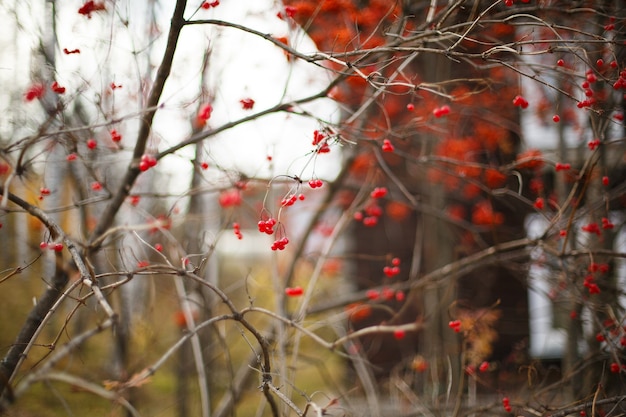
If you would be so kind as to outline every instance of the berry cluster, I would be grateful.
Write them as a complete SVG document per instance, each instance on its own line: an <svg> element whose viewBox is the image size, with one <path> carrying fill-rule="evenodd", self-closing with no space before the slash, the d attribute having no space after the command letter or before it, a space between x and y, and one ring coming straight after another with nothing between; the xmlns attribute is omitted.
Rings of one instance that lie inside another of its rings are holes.
<svg viewBox="0 0 626 417"><path fill-rule="evenodd" d="M512 408L510 404L510 401L508 397L503 397L502 401L503 405L504 408L506 412L510 413L512 412Z"/></svg>
<svg viewBox="0 0 626 417"><path fill-rule="evenodd" d="M113 142L118 143L122 140L122 136L116 129L112 129L110 132L110 137Z"/></svg>
<svg viewBox="0 0 626 417"><path fill-rule="evenodd" d="M243 235L242 235L239 223L235 222L234 222L232 226L233 226L233 230L235 235L239 240L243 239Z"/></svg>
<svg viewBox="0 0 626 417"><path fill-rule="evenodd" d="M383 140L382 151L385 152L393 152L395 149L393 145L389 139L385 139Z"/></svg>
<svg viewBox="0 0 626 417"><path fill-rule="evenodd" d="M380 291L373 289L366 291L366 296L369 300L374 301L381 299L388 301L395 300L399 302L403 302L406 296L403 291L397 291L389 287L385 287Z"/></svg>
<svg viewBox="0 0 626 417"><path fill-rule="evenodd" d="M522 109L526 109L529 105L528 101L523 97L519 95L517 95L513 100L513 104L518 107L521 107Z"/></svg>
<svg viewBox="0 0 626 417"><path fill-rule="evenodd" d="M461 330L462 324L460 320L452 320L454 321L450 321L448 324L449 327L455 331L453 332L459 333Z"/></svg>
<svg viewBox="0 0 626 417"><path fill-rule="evenodd" d="M300 286L295 286L297 287L289 287L285 288L285 295L289 296L290 297L295 297L300 296L302 295L304 291Z"/></svg>
<svg viewBox="0 0 626 417"><path fill-rule="evenodd" d="M323 133L317 130L316 129L313 133L313 138L312 145L317 147L316 152L319 153L326 153L330 152L330 148L327 142L327 136Z"/></svg>
<svg viewBox="0 0 626 417"><path fill-rule="evenodd" d="M440 118L449 114L450 112L450 107L447 105L443 105L443 106L435 108L432 112L435 118Z"/></svg>
<svg viewBox="0 0 626 417"><path fill-rule="evenodd" d="M220 3L219 0L216 0L212 2L204 1L201 6L201 8L205 9L210 9L211 7L215 7L219 6Z"/></svg>
<svg viewBox="0 0 626 417"><path fill-rule="evenodd" d="M39 246L42 250L47 248L56 252L60 252L62 251L64 247L63 243L50 243L44 242L42 241L39 245Z"/></svg>
<svg viewBox="0 0 626 417"><path fill-rule="evenodd" d="M317 188L321 188L323 185L323 181L319 179L311 179L309 182L309 186L313 189Z"/></svg>
<svg viewBox="0 0 626 417"><path fill-rule="evenodd" d="M273 229L277 222L274 218L270 218L266 220L260 220L258 223L258 228L259 232L269 234L267 235L271 235L275 232Z"/></svg>
<svg viewBox="0 0 626 417"><path fill-rule="evenodd" d="M394 257L391 262L391 266L388 265L383 268L383 272L388 278L392 278L400 273L400 266L399 266L401 262L399 258L395 257Z"/></svg>
<svg viewBox="0 0 626 417"><path fill-rule="evenodd" d="M143 154L141 158L139 165L139 167L140 171L144 172L153 167L156 166L157 162L156 158L152 155L147 154Z"/></svg>
<svg viewBox="0 0 626 417"><path fill-rule="evenodd" d="M283 237L274 241L270 249L274 251L279 250L284 250L289 241L287 237Z"/></svg>

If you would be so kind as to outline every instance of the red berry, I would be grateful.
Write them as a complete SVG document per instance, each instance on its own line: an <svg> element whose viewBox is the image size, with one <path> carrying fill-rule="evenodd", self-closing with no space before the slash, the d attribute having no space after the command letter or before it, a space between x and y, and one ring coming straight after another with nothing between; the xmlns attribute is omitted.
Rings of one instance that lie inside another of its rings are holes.
<svg viewBox="0 0 626 417"><path fill-rule="evenodd" d="M241 105L244 110L248 110L253 109L255 102L253 99L249 98L244 98L246 99L241 99L240 102Z"/></svg>
<svg viewBox="0 0 626 417"><path fill-rule="evenodd" d="M565 63L563 59L559 59L557 62L557 65L562 67L563 65L564 67Z"/></svg>
<svg viewBox="0 0 626 417"><path fill-rule="evenodd" d="M408 104L407 104L406 108L408 109L406 110L413 111L415 108L414 104L410 103Z"/></svg>
<svg viewBox="0 0 626 417"><path fill-rule="evenodd" d="M159 251L157 252L162 252L163 248L162 244L158 243L154 245L155 250Z"/></svg>
<svg viewBox="0 0 626 417"><path fill-rule="evenodd" d="M372 198L382 198L386 196L387 194L387 189L384 187L376 187L370 194Z"/></svg>
<svg viewBox="0 0 626 417"><path fill-rule="evenodd" d="M389 139L384 139L383 142L382 148L383 152L393 152L395 148L394 147L392 143L391 143Z"/></svg>
<svg viewBox="0 0 626 417"><path fill-rule="evenodd" d="M608 186L609 184L609 177L607 176L603 176L602 179L602 183L604 186Z"/></svg>
<svg viewBox="0 0 626 417"><path fill-rule="evenodd" d="M620 371L620 365L618 363L612 362L610 366L610 371L613 373L619 373Z"/></svg>
<svg viewBox="0 0 626 417"><path fill-rule="evenodd" d="M56 93L59 94L64 94L67 88L60 86L55 80L51 86L51 90Z"/></svg>
<svg viewBox="0 0 626 417"><path fill-rule="evenodd" d="M86 143L88 148L92 150L96 148L97 147L97 143L95 139L91 138L89 139L88 139Z"/></svg>
<svg viewBox="0 0 626 417"><path fill-rule="evenodd" d="M395 329L393 334L395 339L400 340L404 338L405 336L406 335L404 330L402 329Z"/></svg>
<svg viewBox="0 0 626 417"><path fill-rule="evenodd" d="M40 249L46 249L48 245L47 243L42 241L39 245Z"/></svg>
<svg viewBox="0 0 626 417"><path fill-rule="evenodd" d="M538 210L542 210L544 207L544 199L542 198L537 198L534 203L534 207L538 209Z"/></svg>
<svg viewBox="0 0 626 417"><path fill-rule="evenodd" d="M552 118L553 122L558 123L560 120L560 116L558 115L554 115Z"/></svg>
<svg viewBox="0 0 626 417"><path fill-rule="evenodd" d="M102 185L98 182L96 181L92 183L91 186L90 186L93 191L100 191L102 189Z"/></svg>
<svg viewBox="0 0 626 417"><path fill-rule="evenodd" d="M480 372L486 372L489 368L489 363L487 361L483 361L479 366L479 368L478 368Z"/></svg>
<svg viewBox="0 0 626 417"><path fill-rule="evenodd" d="M66 156L66 160L69 162L73 161L77 159L77 155L75 153L71 153Z"/></svg>
<svg viewBox="0 0 626 417"><path fill-rule="evenodd" d="M116 143L120 142L122 140L122 136L116 129L112 129L110 132L110 136L112 141Z"/></svg>

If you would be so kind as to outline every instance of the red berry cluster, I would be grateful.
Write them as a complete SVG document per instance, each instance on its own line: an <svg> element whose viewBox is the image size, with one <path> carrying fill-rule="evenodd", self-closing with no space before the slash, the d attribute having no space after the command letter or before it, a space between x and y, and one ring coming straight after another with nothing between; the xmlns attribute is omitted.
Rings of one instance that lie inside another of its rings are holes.
<svg viewBox="0 0 626 417"><path fill-rule="evenodd" d="M593 140L588 142L588 148L592 151L593 151L599 147L601 143L599 139L595 139Z"/></svg>
<svg viewBox="0 0 626 417"><path fill-rule="evenodd" d="M244 110L249 110L253 109L255 102L253 99L249 98L244 98L239 101L241 105Z"/></svg>
<svg viewBox="0 0 626 417"><path fill-rule="evenodd" d="M283 15L283 11L279 11L276 16L280 19L282 20L286 17L293 18L297 12L297 8L293 6L285 6L284 10L284 14Z"/></svg>
<svg viewBox="0 0 626 417"><path fill-rule="evenodd" d="M462 324L460 320L452 320L454 321L450 321L448 324L449 327L454 330L454 332L458 333L462 330L461 329Z"/></svg>
<svg viewBox="0 0 626 417"><path fill-rule="evenodd" d="M292 206L297 200L303 201L306 197L301 193L297 195L295 193L287 196L282 199L280 203L281 206L284 207Z"/></svg>
<svg viewBox="0 0 626 417"><path fill-rule="evenodd" d="M216 1L210 2L206 1L202 3L201 8L206 9L210 9L211 7L215 7L219 6L220 3L219 0L214 0Z"/></svg>
<svg viewBox="0 0 626 417"><path fill-rule="evenodd" d="M116 129L112 129L110 132L110 136L112 141L116 143L120 142L122 140L122 136Z"/></svg>
<svg viewBox="0 0 626 417"><path fill-rule="evenodd" d="M433 111L433 113L434 117L439 118L448 115L450 112L450 107L447 105L443 105L443 106L435 108Z"/></svg>
<svg viewBox="0 0 626 417"><path fill-rule="evenodd" d="M51 90L56 93L59 94L64 94L66 90L66 88L59 85L58 82L54 81L51 86Z"/></svg>
<svg viewBox="0 0 626 417"><path fill-rule="evenodd" d="M555 169L557 172L560 171L567 171L571 169L571 164L569 163L562 163L559 162L555 163Z"/></svg>
<svg viewBox="0 0 626 417"><path fill-rule="evenodd" d="M237 189L230 190L226 190L221 193L218 199L220 206L225 208L228 207L232 207L241 205L242 199L241 192Z"/></svg>
<svg viewBox="0 0 626 417"><path fill-rule="evenodd" d="M64 247L63 243L58 243L60 242L54 243L50 243L44 242L42 241L39 246L42 250L47 248L56 252L60 252L62 251Z"/></svg>
<svg viewBox="0 0 626 417"><path fill-rule="evenodd" d="M243 239L243 235L242 235L239 223L235 222L234 222L232 226L233 226L234 233L236 237L240 240Z"/></svg>
<svg viewBox="0 0 626 417"><path fill-rule="evenodd" d="M388 278L392 278L400 273L400 266L399 266L401 262L399 258L395 257L394 257L391 262L391 266L388 265L383 268L383 272Z"/></svg>
<svg viewBox="0 0 626 417"><path fill-rule="evenodd" d="M157 162L156 158L152 155L147 154L143 154L141 158L139 165L139 167L140 171L144 172L153 167L156 166Z"/></svg>
<svg viewBox="0 0 626 417"><path fill-rule="evenodd" d="M24 94L24 99L29 102L43 97L45 93L45 88L44 84L40 83L36 83L32 85L31 85L28 89Z"/></svg>
<svg viewBox="0 0 626 417"><path fill-rule="evenodd" d="M385 152L393 152L395 149L393 145L389 139L385 139L383 140L382 151Z"/></svg>
<svg viewBox="0 0 626 417"><path fill-rule="evenodd" d="M512 408L510 404L510 399L507 397L503 397L502 401L503 405L504 408L507 413L511 413L512 412Z"/></svg>
<svg viewBox="0 0 626 417"><path fill-rule="evenodd" d="M279 250L284 250L286 246L289 242L289 240L286 236L281 238L274 241L270 249L274 251Z"/></svg>
<svg viewBox="0 0 626 417"><path fill-rule="evenodd" d="M50 195L51 192L49 188L45 187L41 187L40 190L39 200L43 200L44 197Z"/></svg>
<svg viewBox="0 0 626 417"><path fill-rule="evenodd" d="M198 112L196 119L199 126L204 126L209 119L210 119L213 109L211 105L207 103L202 106Z"/></svg>
<svg viewBox="0 0 626 417"><path fill-rule="evenodd" d="M273 229L277 222L274 218L269 218L266 220L260 220L258 223L258 228L259 232L269 234L267 235L271 235L275 232L274 231Z"/></svg>
<svg viewBox="0 0 626 417"><path fill-rule="evenodd" d="M513 104L518 107L521 107L522 109L526 109L529 105L528 101L523 97L521 95L517 95L513 100Z"/></svg>
<svg viewBox="0 0 626 417"><path fill-rule="evenodd" d="M319 179L311 179L309 182L309 186L313 189L317 188L321 188L323 185L323 181Z"/></svg>
<svg viewBox="0 0 626 417"><path fill-rule="evenodd" d="M312 145L317 147L316 152L319 153L326 153L330 152L330 148L327 142L327 135L326 135L318 130L313 131L313 138Z"/></svg>
<svg viewBox="0 0 626 417"><path fill-rule="evenodd" d="M304 290L299 286L295 286L297 287L287 287L285 290L285 295L289 296L290 297L294 297L301 296L304 292Z"/></svg>
<svg viewBox="0 0 626 417"><path fill-rule="evenodd" d="M386 187L376 187L370 194L371 197L374 198L384 198L387 194L388 191Z"/></svg>
<svg viewBox="0 0 626 417"><path fill-rule="evenodd" d="M366 296L369 300L374 301L378 300L382 298L383 300L388 301L395 300L402 303L405 299L405 293L402 291L397 291L389 287L385 287L380 291L373 289L366 291Z"/></svg>

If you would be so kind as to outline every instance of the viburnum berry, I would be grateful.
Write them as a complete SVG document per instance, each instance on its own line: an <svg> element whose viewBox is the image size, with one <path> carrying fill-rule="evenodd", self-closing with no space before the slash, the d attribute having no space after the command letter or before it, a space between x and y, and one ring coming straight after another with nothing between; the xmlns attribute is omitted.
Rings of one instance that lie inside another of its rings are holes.
<svg viewBox="0 0 626 417"><path fill-rule="evenodd" d="M66 156L66 160L69 162L73 161L77 159L77 155L75 153L71 153Z"/></svg>
<svg viewBox="0 0 626 417"><path fill-rule="evenodd" d="M371 197L374 198L382 198L386 196L388 191L386 187L376 187L370 194Z"/></svg>
<svg viewBox="0 0 626 417"><path fill-rule="evenodd" d="M592 151L596 149L600 146L601 143L599 139L596 139L589 141L587 145L588 145L588 148Z"/></svg>
<svg viewBox="0 0 626 417"><path fill-rule="evenodd" d="M41 187L40 190L40 195L42 196L46 196L50 195L51 192L49 188L45 187Z"/></svg>
<svg viewBox="0 0 626 417"><path fill-rule="evenodd" d="M514 0L503 0L505 5L505 6L509 7L513 6L514 2Z"/></svg>
<svg viewBox="0 0 626 417"><path fill-rule="evenodd" d="M150 264L150 262L146 260L142 260L137 263L137 268L145 268L149 266Z"/></svg>
<svg viewBox="0 0 626 417"><path fill-rule="evenodd" d="M239 240L243 239L243 235L242 235L239 223L235 222L233 224L233 230L235 235Z"/></svg>
<svg viewBox="0 0 626 417"><path fill-rule="evenodd" d="M566 171L571 169L571 164L567 163L563 163L557 162L555 165L555 170L558 171Z"/></svg>
<svg viewBox="0 0 626 417"><path fill-rule="evenodd" d="M49 248L54 250L56 252L60 252L62 251L64 247L63 243L58 242L47 246L49 247Z"/></svg>
<svg viewBox="0 0 626 417"><path fill-rule="evenodd" d="M369 290L367 290L365 296L370 300L375 300L379 299L380 295L379 291L371 289Z"/></svg>
<svg viewBox="0 0 626 417"><path fill-rule="evenodd" d="M518 107L521 107L522 109L526 109L529 105L528 101L521 96L522 95L517 95L513 100L513 104Z"/></svg>
<svg viewBox="0 0 626 417"><path fill-rule="evenodd" d="M602 223L602 228L605 229L612 229L614 228L614 224L606 217L604 217L601 219Z"/></svg>
<svg viewBox="0 0 626 417"><path fill-rule="evenodd" d="M595 337L596 341L600 342L604 342L606 340L604 335L601 333L597 333Z"/></svg>
<svg viewBox="0 0 626 417"><path fill-rule="evenodd" d="M383 269L384 274L389 278L391 278L400 273L400 268L397 266L385 266Z"/></svg>
<svg viewBox="0 0 626 417"><path fill-rule="evenodd" d="M382 151L385 152L392 152L396 149L395 148L389 139L385 139L383 140Z"/></svg>
<svg viewBox="0 0 626 417"><path fill-rule="evenodd" d="M610 364L610 371L613 373L619 373L620 371L620 365L617 363L614 362Z"/></svg>
<svg viewBox="0 0 626 417"><path fill-rule="evenodd" d="M221 192L217 202L224 208L238 206L242 204L242 199L241 192L237 189L230 190L226 190Z"/></svg>
<svg viewBox="0 0 626 417"><path fill-rule="evenodd" d="M598 235L602 234L601 233L600 229L597 223L593 222L582 226L581 229L586 232L589 233L594 233Z"/></svg>
<svg viewBox="0 0 626 417"><path fill-rule="evenodd" d="M203 170L207 170L209 168L209 164L206 162L202 162L200 165L201 169Z"/></svg>
<svg viewBox="0 0 626 417"><path fill-rule="evenodd" d="M58 82L54 81L51 86L51 90L56 93L59 94L64 94L66 90L66 88L59 85Z"/></svg>
<svg viewBox="0 0 626 417"><path fill-rule="evenodd" d="M290 297L295 297L300 296L304 293L303 289L299 286L295 286L297 287L287 287L285 290L285 294Z"/></svg>
<svg viewBox="0 0 626 417"><path fill-rule="evenodd" d="M92 182L90 186L93 191L98 191L102 190L102 186L100 182L96 181L94 182Z"/></svg>
<svg viewBox="0 0 626 417"><path fill-rule="evenodd" d="M153 167L157 164L157 160L156 159L153 155L145 154L141 156L141 159L139 165L139 167L140 171L144 172Z"/></svg>
<svg viewBox="0 0 626 417"><path fill-rule="evenodd" d="M47 242L42 241L39 245L40 249L46 249L48 246Z"/></svg>
<svg viewBox="0 0 626 417"><path fill-rule="evenodd" d="M539 197L535 200L534 205L534 207L538 209L538 210L542 210L544 207L544 199Z"/></svg>
<svg viewBox="0 0 626 417"><path fill-rule="evenodd" d="M40 83L33 83L24 94L24 99L29 102L38 99L42 98L45 94L45 88L44 84Z"/></svg>
<svg viewBox="0 0 626 417"><path fill-rule="evenodd" d="M242 106L243 109L245 110L249 110L253 109L255 102L253 99L249 98L244 98L239 101Z"/></svg>
<svg viewBox="0 0 626 417"><path fill-rule="evenodd" d="M258 227L259 232L271 235L275 232L274 231L273 229L277 222L274 218L270 218L266 220L261 220L257 223Z"/></svg>
<svg viewBox="0 0 626 417"><path fill-rule="evenodd" d="M211 105L207 103L208 104L205 104L200 108L196 117L197 122L199 126L204 126L209 119L210 119L213 109Z"/></svg>
<svg viewBox="0 0 626 417"><path fill-rule="evenodd" d="M204 1L201 6L204 10L209 9L212 7L216 7L220 4L219 0L216 0L212 2Z"/></svg>
<svg viewBox="0 0 626 417"><path fill-rule="evenodd" d="M600 68L604 66L604 60L602 58L599 58L598 60L597 58L596 65L599 69Z"/></svg>
<svg viewBox="0 0 626 417"><path fill-rule="evenodd" d="M120 142L122 140L122 136L116 129L112 129L110 132L110 136L112 141L116 143Z"/></svg>
<svg viewBox="0 0 626 417"><path fill-rule="evenodd" d="M311 179L309 182L309 186L314 189L317 188L319 188L323 186L323 181L319 179Z"/></svg>
<svg viewBox="0 0 626 417"><path fill-rule="evenodd" d="M557 65L563 67L565 64L564 60L562 59L560 59L557 61Z"/></svg>
<svg viewBox="0 0 626 417"><path fill-rule="evenodd" d="M413 111L415 108L414 104L412 103L408 103L406 107L408 111Z"/></svg>
<svg viewBox="0 0 626 417"><path fill-rule="evenodd" d="M378 224L378 217L374 216L366 216L368 217L364 217L362 221L363 225L367 227L372 227Z"/></svg>
<svg viewBox="0 0 626 417"><path fill-rule="evenodd" d="M448 324L449 327L455 331L453 332L459 333L461 330L461 325L462 325L460 320L452 320L454 321L450 321Z"/></svg>
<svg viewBox="0 0 626 417"><path fill-rule="evenodd" d="M140 200L141 199L139 195L130 195L129 197L130 203L132 206L136 206L139 204Z"/></svg>
<svg viewBox="0 0 626 417"><path fill-rule="evenodd" d="M286 246L289 242L289 240L287 237L283 237L273 242L272 247L271 245L271 250L275 251L278 250L284 250Z"/></svg>
<svg viewBox="0 0 626 417"><path fill-rule="evenodd" d="M609 184L609 177L607 176L603 176L602 179L602 183L604 186L608 186Z"/></svg>
<svg viewBox="0 0 626 417"><path fill-rule="evenodd" d="M106 10L104 3L97 2L90 0L91 1L87 1L78 9L78 13L82 15L87 16L87 18L91 19L91 15L92 13L97 11Z"/></svg>
<svg viewBox="0 0 626 417"><path fill-rule="evenodd" d="M395 294L395 297L396 301L401 302L405 300L405 293L401 291L397 291Z"/></svg>
<svg viewBox="0 0 626 417"><path fill-rule="evenodd" d="M158 243L154 245L155 250L159 252L162 252L163 250L163 245L159 243Z"/></svg>
<svg viewBox="0 0 626 417"><path fill-rule="evenodd" d="M486 372L489 368L489 363L487 361L483 361L479 366L478 368L480 372Z"/></svg>
<svg viewBox="0 0 626 417"><path fill-rule="evenodd" d="M560 116L557 114L552 117L553 122L558 123L560 120Z"/></svg>
<svg viewBox="0 0 626 417"><path fill-rule="evenodd" d="M87 140L86 144L88 148L88 149L92 150L96 148L97 147L97 143L95 139L91 138Z"/></svg>
<svg viewBox="0 0 626 417"><path fill-rule="evenodd" d="M433 111L433 115L437 118L439 118L449 114L450 112L450 107L447 105L443 105L443 106L436 108Z"/></svg>
<svg viewBox="0 0 626 417"><path fill-rule="evenodd" d="M406 335L406 333L403 329L399 328L397 329L395 329L393 333L395 339L399 340L403 339Z"/></svg>
<svg viewBox="0 0 626 417"><path fill-rule="evenodd" d="M282 207L286 207L291 206L296 202L298 198L296 195L297 194L293 194L283 198L280 203Z"/></svg>
<svg viewBox="0 0 626 417"><path fill-rule="evenodd" d="M394 257L391 262L393 266L398 266L402 263L401 262L400 258L396 257Z"/></svg>

